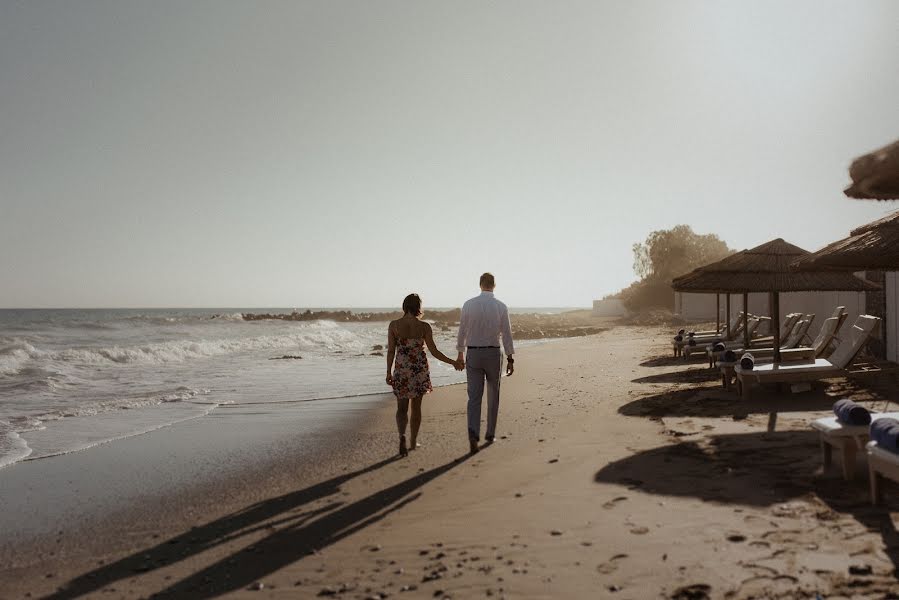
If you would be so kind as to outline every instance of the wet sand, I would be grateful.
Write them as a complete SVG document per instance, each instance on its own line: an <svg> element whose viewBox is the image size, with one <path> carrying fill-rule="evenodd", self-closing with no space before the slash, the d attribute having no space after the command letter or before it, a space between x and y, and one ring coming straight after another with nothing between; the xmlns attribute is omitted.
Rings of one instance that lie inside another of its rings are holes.
<svg viewBox="0 0 899 600"><path fill-rule="evenodd" d="M208 598L217 596L379 598L728 598L890 598L899 588L894 572L899 563L898 502L889 499L886 508L870 508L863 468L856 483L844 484L837 470L822 474L817 440L807 427L809 420L828 414L835 395L850 395L879 410L895 398L893 382L872 390L843 382L804 395L761 398L748 404L721 390L716 375L701 364L670 359L666 330L623 326L600 335L526 348L517 359L518 373L503 382L498 442L470 458L466 451L464 386L439 389L426 398L420 450L395 460L395 434L390 403L361 417L352 430L334 431L316 460L294 461L290 444L254 472L235 458L234 478L188 489L177 501L149 496L126 518L92 523L93 537L76 524L20 554L2 554L1 597L150 597ZM146 453L178 448L178 426L143 436ZM105 459L95 449L72 455L70 470L80 475L89 462L113 461L116 442L105 445ZM266 435L263 425L246 429L245 452ZM209 452L206 469L220 468L226 459ZM776 431L768 432L769 412L778 410Z"/></svg>

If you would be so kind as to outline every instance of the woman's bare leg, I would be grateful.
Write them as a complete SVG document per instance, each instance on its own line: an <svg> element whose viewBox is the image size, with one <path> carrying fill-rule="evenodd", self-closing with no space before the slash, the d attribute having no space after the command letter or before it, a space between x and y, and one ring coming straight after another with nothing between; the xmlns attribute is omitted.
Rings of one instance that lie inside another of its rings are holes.
<svg viewBox="0 0 899 600"><path fill-rule="evenodd" d="M410 447L414 450L417 446L417 439L422 418L421 413L422 396L420 396L412 399L411 423L411 432Z"/></svg>
<svg viewBox="0 0 899 600"><path fill-rule="evenodd" d="M407 453L405 438L405 433L408 420L408 412L409 400L397 398L397 406L396 419L400 440L399 454L404 457Z"/></svg>

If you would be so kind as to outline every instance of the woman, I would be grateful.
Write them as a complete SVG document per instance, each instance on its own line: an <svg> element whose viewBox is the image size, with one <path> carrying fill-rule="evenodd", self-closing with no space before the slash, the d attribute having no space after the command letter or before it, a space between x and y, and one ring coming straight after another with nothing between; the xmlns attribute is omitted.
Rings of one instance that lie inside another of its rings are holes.
<svg viewBox="0 0 899 600"><path fill-rule="evenodd" d="M388 327L387 369L386 382L393 387L397 402L396 422L400 436L399 456L408 456L405 435L410 400L412 405L410 446L413 450L418 447L417 438L421 420L421 403L424 395L432 390L427 357L425 351L425 344L434 357L461 370L462 363L449 358L438 350L434 342L431 326L422 320L422 304L419 295L412 293L405 298L402 305L404 316L390 323Z"/></svg>

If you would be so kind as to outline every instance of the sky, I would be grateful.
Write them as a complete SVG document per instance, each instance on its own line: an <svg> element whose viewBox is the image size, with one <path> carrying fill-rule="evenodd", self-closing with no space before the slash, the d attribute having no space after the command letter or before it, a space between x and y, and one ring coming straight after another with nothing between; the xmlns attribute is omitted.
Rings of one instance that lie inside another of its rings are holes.
<svg viewBox="0 0 899 600"><path fill-rule="evenodd" d="M413 290L430 306L457 306L476 293L479 273L493 271L499 297L513 307L583 306L634 281L632 246L654 231L684 223L742 250L779 236L811 251L848 234L848 230L899 208L898 203L849 200L842 194L850 161L899 137L899 1L543 1L260 1L0 0L0 307L253 307L396 306Z"/></svg>

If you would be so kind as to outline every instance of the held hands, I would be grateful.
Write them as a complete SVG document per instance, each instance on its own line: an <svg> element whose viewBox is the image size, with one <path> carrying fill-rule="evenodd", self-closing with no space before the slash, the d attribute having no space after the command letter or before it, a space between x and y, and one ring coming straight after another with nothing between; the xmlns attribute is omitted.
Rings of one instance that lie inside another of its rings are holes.
<svg viewBox="0 0 899 600"><path fill-rule="evenodd" d="M464 370L465 366L464 360L462 359L458 359L452 362L452 363L455 369L455 370L460 371Z"/></svg>

